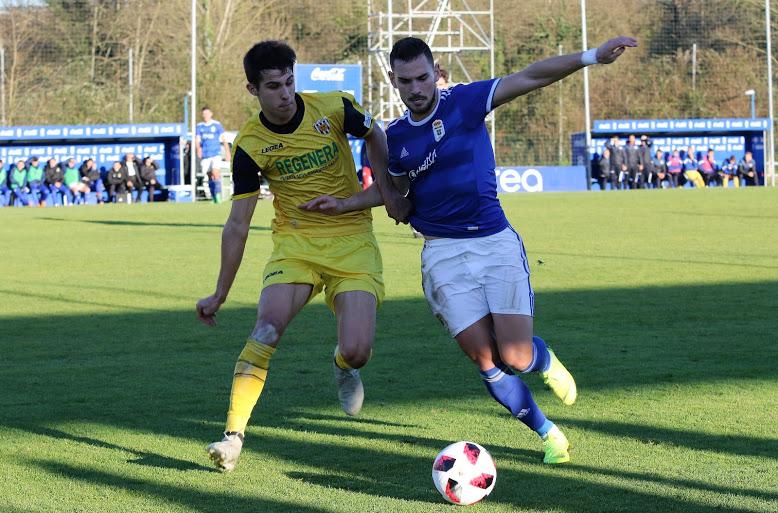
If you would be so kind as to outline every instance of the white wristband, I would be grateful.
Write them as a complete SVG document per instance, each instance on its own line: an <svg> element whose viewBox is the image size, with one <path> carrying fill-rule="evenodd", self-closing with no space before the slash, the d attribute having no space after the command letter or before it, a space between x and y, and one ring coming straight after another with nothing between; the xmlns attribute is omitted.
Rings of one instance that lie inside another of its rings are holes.
<svg viewBox="0 0 778 513"><path fill-rule="evenodd" d="M584 66L594 65L598 63L597 56L597 52L598 48L593 48L586 51L582 52L581 57L581 61Z"/></svg>

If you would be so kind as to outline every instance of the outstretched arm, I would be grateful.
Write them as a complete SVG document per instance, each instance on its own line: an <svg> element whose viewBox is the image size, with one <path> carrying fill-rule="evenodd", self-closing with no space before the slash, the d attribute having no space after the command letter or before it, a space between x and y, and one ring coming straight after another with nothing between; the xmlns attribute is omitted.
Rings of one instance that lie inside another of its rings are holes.
<svg viewBox="0 0 778 513"><path fill-rule="evenodd" d="M631 37L620 36L606 42L596 49L593 56L587 52L581 52L549 58L534 63L522 70L502 78L495 91L492 103L492 109L527 93L554 83L589 64L609 64L613 62L624 52L627 47L637 47L637 41Z"/></svg>

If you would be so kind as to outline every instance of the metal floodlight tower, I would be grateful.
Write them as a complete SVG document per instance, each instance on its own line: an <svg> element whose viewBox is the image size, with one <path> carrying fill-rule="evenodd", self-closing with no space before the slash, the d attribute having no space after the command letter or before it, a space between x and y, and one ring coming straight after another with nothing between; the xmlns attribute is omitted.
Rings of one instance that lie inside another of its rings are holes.
<svg viewBox="0 0 778 513"><path fill-rule="evenodd" d="M417 37L427 42L435 58L449 73L450 82L469 82L491 78L495 75L493 0L368 0L368 36L367 105L376 119L387 121L397 118L404 112L405 107L388 79L389 55L393 44L399 39L410 36ZM494 141L494 116L492 113L490 123L493 145Z"/></svg>

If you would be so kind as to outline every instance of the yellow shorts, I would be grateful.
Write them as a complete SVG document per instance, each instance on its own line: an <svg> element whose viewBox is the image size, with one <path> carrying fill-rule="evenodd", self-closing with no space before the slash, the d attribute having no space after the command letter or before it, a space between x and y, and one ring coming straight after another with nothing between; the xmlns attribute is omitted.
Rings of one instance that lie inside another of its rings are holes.
<svg viewBox="0 0 778 513"><path fill-rule="evenodd" d="M274 284L300 283L313 285L313 290L308 301L324 289L326 303L334 312L334 297L341 292L354 291L364 291L375 295L378 307L384 298L384 287L382 273L382 260L377 242L372 232L366 232L353 235L328 237L312 237L291 233L273 233L274 248L263 274L263 287Z"/></svg>

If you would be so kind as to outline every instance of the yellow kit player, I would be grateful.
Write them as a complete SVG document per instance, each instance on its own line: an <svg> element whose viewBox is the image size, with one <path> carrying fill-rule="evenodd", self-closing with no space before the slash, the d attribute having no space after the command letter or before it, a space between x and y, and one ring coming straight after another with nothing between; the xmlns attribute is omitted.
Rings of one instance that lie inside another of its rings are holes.
<svg viewBox="0 0 778 513"><path fill-rule="evenodd" d="M344 92L296 94L293 71L296 55L292 48L280 41L264 41L252 46L243 59L248 91L259 100L260 112L249 119L240 130L232 150L233 204L222 234L221 265L215 292L197 303L198 318L207 325L215 325L215 314L225 301L240 265L260 189L260 175L266 179L274 196L273 252L264 270L256 324L236 362L223 440L208 445L207 452L219 470L232 471L239 457L248 420L265 384L270 361L282 334L293 318L311 298L324 289L326 302L336 315L339 333L333 363L341 406L348 415L356 415L362 407L364 392L359 370L371 356L376 314L384 293L381 257L373 232L370 208L384 203L391 218L404 222L410 210L410 203L387 184L387 154L385 133L351 95ZM346 134L365 139L367 152L376 176L376 184L363 191L359 185ZM324 193L338 199L335 216L299 207Z"/></svg>

